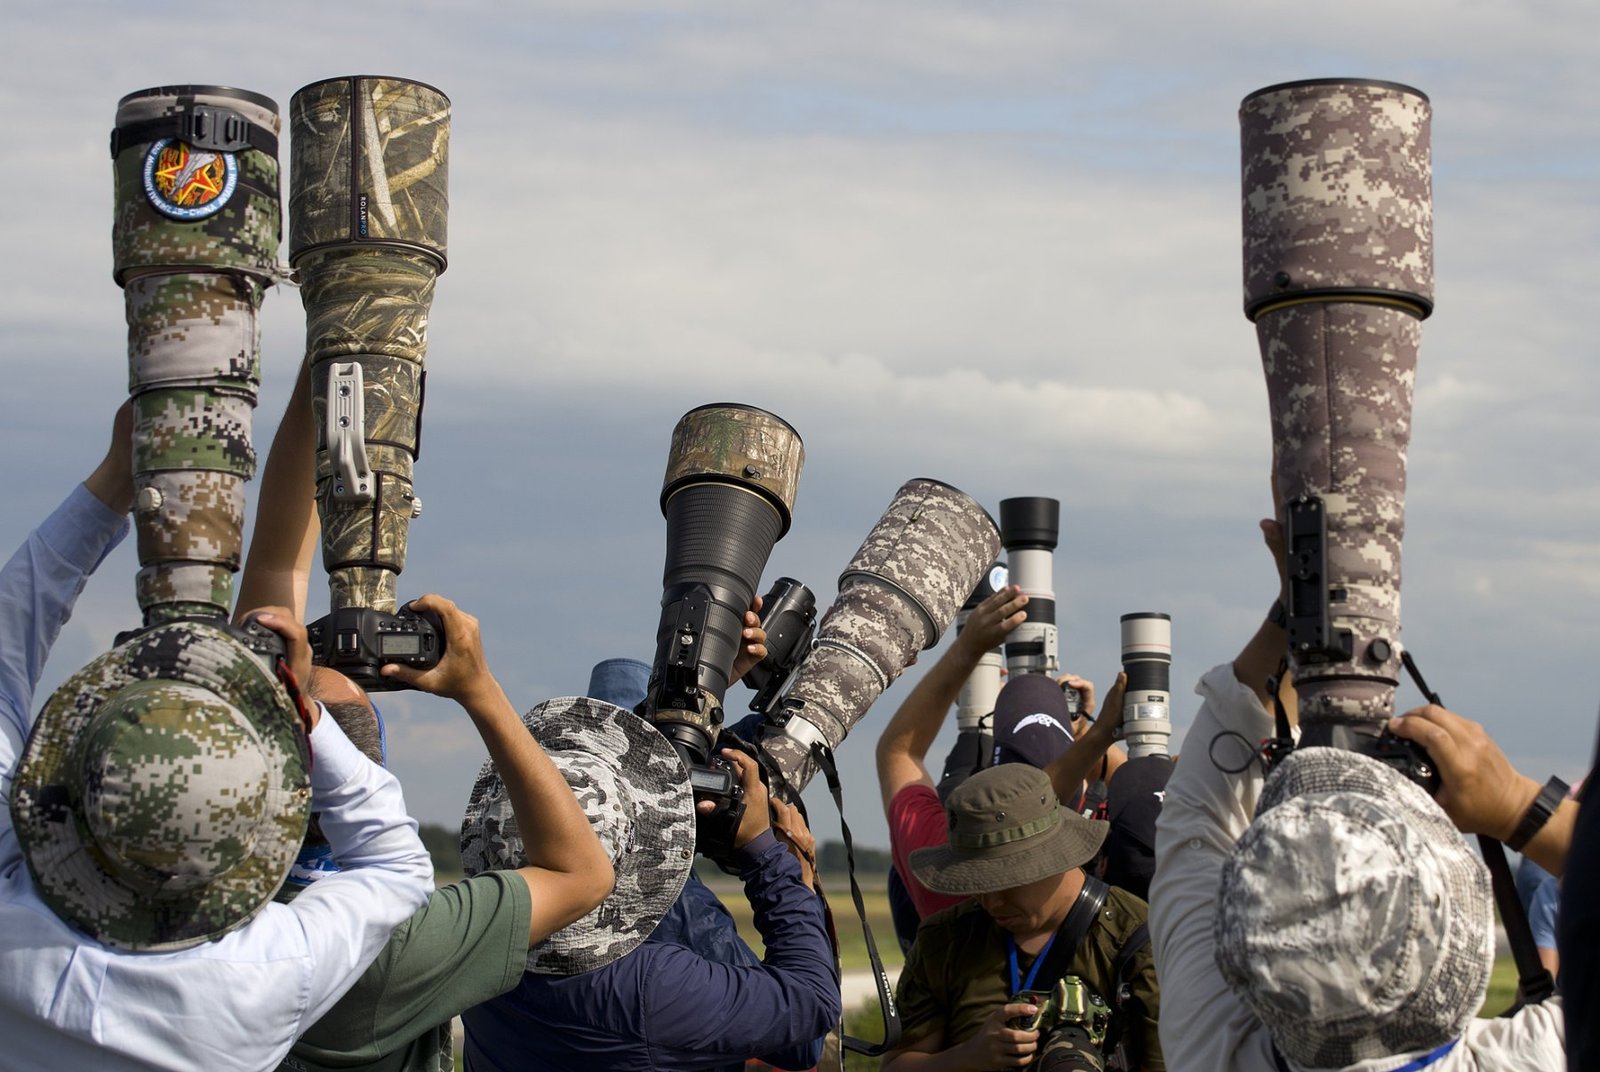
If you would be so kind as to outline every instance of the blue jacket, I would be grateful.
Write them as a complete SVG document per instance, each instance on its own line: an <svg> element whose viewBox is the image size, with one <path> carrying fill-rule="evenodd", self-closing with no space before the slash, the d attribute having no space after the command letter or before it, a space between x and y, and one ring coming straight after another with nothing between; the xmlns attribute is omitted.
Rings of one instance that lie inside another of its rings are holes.
<svg viewBox="0 0 1600 1072"><path fill-rule="evenodd" d="M656 932L634 952L597 971L566 977L526 973L516 989L466 1012L466 1067L473 1072L508 1072L533 1067L593 1072L647 1069L670 1070L715 1069L740 1065L752 1055L789 1069L810 1067L819 1059L820 1037L838 1022L841 1011L839 981L824 921L821 899L802 883L798 862L769 831L744 849L742 876L768 956L759 964L733 933L732 922L710 892L698 883L690 885Z"/></svg>

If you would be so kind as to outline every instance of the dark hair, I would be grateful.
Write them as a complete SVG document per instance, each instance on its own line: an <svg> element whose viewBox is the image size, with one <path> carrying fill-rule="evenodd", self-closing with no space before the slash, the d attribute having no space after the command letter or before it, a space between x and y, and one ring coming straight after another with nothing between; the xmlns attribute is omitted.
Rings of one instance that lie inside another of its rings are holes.
<svg viewBox="0 0 1600 1072"><path fill-rule="evenodd" d="M377 716L370 705L357 701L323 703L327 713L332 716L347 738L365 755L375 763L383 766L384 760L381 731Z"/></svg>

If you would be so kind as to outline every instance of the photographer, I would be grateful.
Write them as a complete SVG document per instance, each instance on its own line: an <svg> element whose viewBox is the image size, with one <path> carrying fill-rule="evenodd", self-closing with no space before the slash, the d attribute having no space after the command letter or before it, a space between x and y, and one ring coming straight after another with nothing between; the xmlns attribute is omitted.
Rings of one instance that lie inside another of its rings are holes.
<svg viewBox="0 0 1600 1072"><path fill-rule="evenodd" d="M1013 1022L1039 1013L1036 1002L1010 1000L1023 992L1050 992L1062 978L1076 977L1104 1002L1112 1031L1094 1048L1123 1054L1123 1068L1165 1069L1156 1026L1160 1001L1151 954L1143 935L1146 905L1133 895L1098 884L1081 870L1097 853L1106 834L1105 822L1085 819L1060 803L1048 774L1025 763L1007 763L977 772L951 793L947 803L949 846L919 850L910 860L917 878L931 890L972 898L923 922L896 987L903 1032L901 1044L883 1059L885 1072L1027 1067L1044 1047L1069 1041L1055 1032L1024 1029Z"/></svg>
<svg viewBox="0 0 1600 1072"><path fill-rule="evenodd" d="M446 1068L451 1060L451 1019L473 1005L508 990L521 978L527 949L596 907L612 887L612 865L561 771L529 733L485 663L477 621L440 596L428 595L412 603L415 608L439 614L444 626L447 650L437 666L425 673L394 665L382 671L418 690L454 700L469 714L507 785L515 816L527 844L528 865L515 870L490 872L436 890L425 905L393 932L382 952L346 996L302 1037L281 1067L298 1071L342 1068L398 1070Z"/></svg>
<svg viewBox="0 0 1600 1072"><path fill-rule="evenodd" d="M511 988L520 977L528 948L595 907L611 888L612 866L561 772L529 733L486 664L477 620L440 596L428 595L411 603L413 608L437 614L445 631L445 655L429 672L389 665L382 672L414 689L456 701L473 721L498 769L503 772L520 827L530 847L526 867L489 873L433 891L425 905L393 931L380 954L340 1002L306 1031L280 1067L297 1072L336 1068L403 1070L449 1067L452 1051L451 1020L466 1008ZM242 597L280 602L304 616L319 525L314 505L314 441L308 372L303 365L264 467L257 520L241 582ZM382 720L366 691L335 670L316 667L307 691L321 701L373 763L384 765ZM288 900L340 870L341 862L329 853L315 825L279 900Z"/></svg>
<svg viewBox="0 0 1600 1072"><path fill-rule="evenodd" d="M895 868L922 919L965 900L928 890L916 878L909 859L914 851L948 844L947 817L925 759L962 685L982 657L1024 621L1028 598L1017 585L1007 585L978 605L947 651L910 692L880 734L875 753L881 798L888 823ZM1044 676L1031 674L1013 677L1000 692L994 713L995 757L999 762L1022 761L1047 770L1062 800L1077 802L1086 776L1105 759L1121 720L1121 677L1110 698L1115 715L1097 724L1081 719L1087 735L1076 742L1069 730L1068 706L1059 688ZM1095 703L1094 687L1088 680L1065 674L1060 681L1080 690L1085 716L1093 714Z"/></svg>
<svg viewBox="0 0 1600 1072"><path fill-rule="evenodd" d="M1293 724L1297 701L1286 674L1277 697L1267 689L1288 644L1283 625L1268 618L1233 662L1209 671L1197 688L1204 701L1191 729L1187 760L1176 765L1157 826L1157 871L1151 887L1151 933L1165 997L1160 1033L1175 1068L1198 1070L1359 1069L1501 1070L1560 1067L1563 1027L1559 999L1525 1007L1509 1019L1477 1020L1494 954L1489 882L1485 869L1445 816L1465 830L1509 837L1539 788L1516 774L1478 726L1439 708L1418 709L1391 723L1395 732L1428 747L1443 783L1438 802L1393 769L1357 754L1320 747L1294 752L1268 780L1254 749L1275 731L1268 705L1280 700ZM1572 810L1566 804L1526 845L1528 855L1559 873ZM1278 566L1281 598L1284 556L1279 523L1262 521L1262 532Z"/></svg>
<svg viewBox="0 0 1600 1072"><path fill-rule="evenodd" d="M707 1069L810 1042L836 1024L841 1011L839 981L819 898L812 890L814 843L796 809L769 799L753 759L729 748L721 755L736 767L747 805L734 840L756 924L768 951L761 966L720 963L654 933L625 956L580 974L525 973L515 990L465 1012L467 1068L485 1070L537 1067L592 1072L609 1069ZM621 913L642 910L618 904Z"/></svg>
<svg viewBox="0 0 1600 1072"><path fill-rule="evenodd" d="M21 1068L147 1068L157 1059L173 1067L252 1070L275 1065L301 1031L329 1008L379 951L390 929L422 903L432 872L394 778L366 761L316 705L299 705L253 653L201 626L161 626L157 642L124 644L73 676L31 721L32 694L49 650L87 577L127 531L123 515L132 503L129 408L119 410L107 458L0 571L0 780L10 807L0 818L0 1025L6 1062ZM315 754L309 797L347 870L292 906L270 903L304 823L304 812L270 786L276 774L289 779L307 744ZM119 809L116 794L158 783L186 806L209 800L208 821L174 838L171 801ZM311 658L304 631L284 608L266 608L256 619L285 639L288 686L308 676ZM251 854L223 869L241 827L257 834ZM188 780L180 785L162 757L181 754ZM90 830L97 848L72 844L73 830ZM247 777L268 786L261 796L238 792ZM57 884L55 893L39 887L41 873ZM275 765L250 770L253 755Z"/></svg>

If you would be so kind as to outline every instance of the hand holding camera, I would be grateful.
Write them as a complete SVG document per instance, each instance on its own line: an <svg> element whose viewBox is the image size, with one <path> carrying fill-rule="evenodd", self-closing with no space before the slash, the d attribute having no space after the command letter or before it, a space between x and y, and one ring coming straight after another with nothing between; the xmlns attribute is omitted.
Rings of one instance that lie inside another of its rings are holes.
<svg viewBox="0 0 1600 1072"><path fill-rule="evenodd" d="M499 692L499 687L489 668L483 650L478 618L461 610L450 600L436 594L427 594L401 609L436 624L440 656L435 664L427 668L396 662L386 662L379 670L390 688L406 687L454 700L466 707L483 698L485 691Z"/></svg>
<svg viewBox="0 0 1600 1072"><path fill-rule="evenodd" d="M967 1066L974 1069L1024 1068L1031 1064L1038 1047L1039 1031L1013 1026L1020 1021L1030 1021L1038 1015L1040 1007L1030 1002L1014 1000L991 1013L977 1033L962 1045Z"/></svg>
<svg viewBox="0 0 1600 1072"><path fill-rule="evenodd" d="M732 804L727 805L730 811L734 807L742 808L732 840L733 849L743 848L771 826L768 803L768 794L755 761L744 753L734 749L722 749L719 756L713 759L712 763L729 768L737 781ZM721 801L702 799L696 802L696 812L702 817L713 815L723 806Z"/></svg>

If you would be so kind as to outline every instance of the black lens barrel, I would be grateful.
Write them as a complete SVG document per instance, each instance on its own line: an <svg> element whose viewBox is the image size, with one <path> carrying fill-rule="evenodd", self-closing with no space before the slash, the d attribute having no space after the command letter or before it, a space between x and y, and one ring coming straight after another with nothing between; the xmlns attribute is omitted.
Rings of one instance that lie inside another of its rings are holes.
<svg viewBox="0 0 1600 1072"><path fill-rule="evenodd" d="M1054 550L1059 539L1060 501L1047 497L1016 497L1002 500L1000 504L1000 521L1002 546L1008 551L1023 549Z"/></svg>
<svg viewBox="0 0 1600 1072"><path fill-rule="evenodd" d="M743 614L750 607L760 577L783 525L783 518L769 500L734 484L705 482L682 487L666 502L667 556L664 572L662 606L666 608L698 586L704 586L713 598L699 655L698 684L721 702L742 640ZM664 666L675 642L675 622L664 614L658 628L656 666Z"/></svg>

